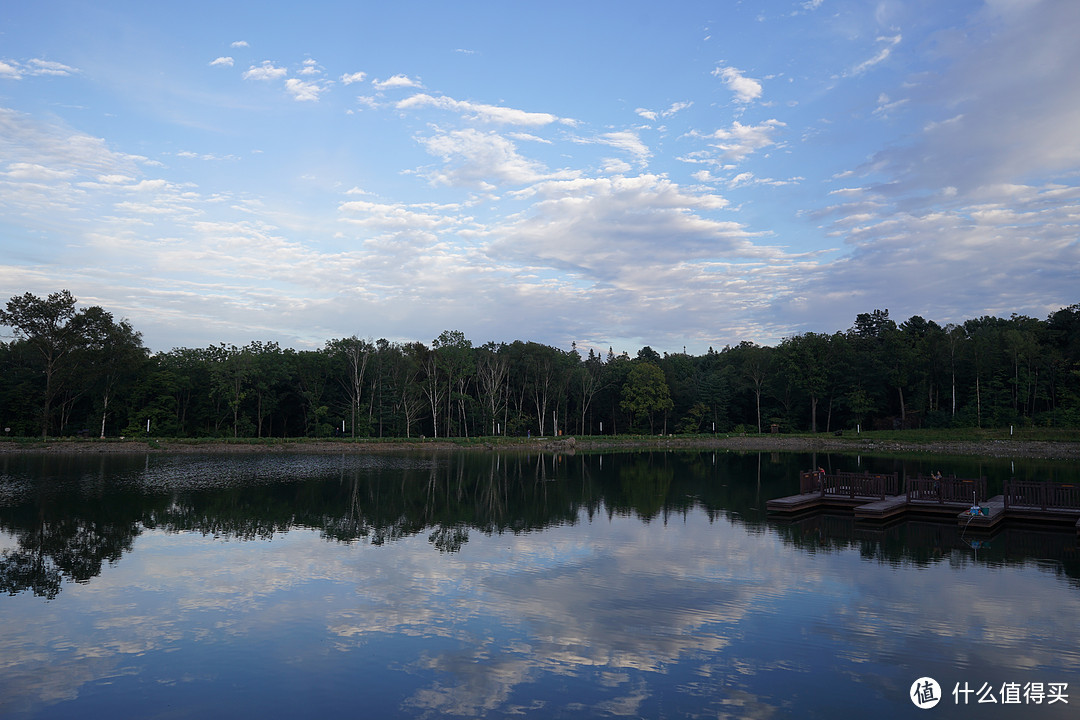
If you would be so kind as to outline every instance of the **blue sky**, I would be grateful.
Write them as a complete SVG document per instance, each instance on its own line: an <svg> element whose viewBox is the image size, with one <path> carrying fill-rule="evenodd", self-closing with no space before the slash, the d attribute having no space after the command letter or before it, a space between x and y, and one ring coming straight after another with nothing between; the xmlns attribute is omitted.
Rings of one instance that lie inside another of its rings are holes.
<svg viewBox="0 0 1080 720"><path fill-rule="evenodd" d="M1039 317L1080 300L1080 42L1080 3L1063 0L907 1L460 3L43 2L0 8L0 295L65 289L132 322L153 350L266 340L304 349L344 335L429 342L445 329L460 329L475 343L524 339L560 346L702 352L747 340L771 345L794 333L846 330L858 313L886 307L897 322L916 314L944 323L1013 312Z"/></svg>

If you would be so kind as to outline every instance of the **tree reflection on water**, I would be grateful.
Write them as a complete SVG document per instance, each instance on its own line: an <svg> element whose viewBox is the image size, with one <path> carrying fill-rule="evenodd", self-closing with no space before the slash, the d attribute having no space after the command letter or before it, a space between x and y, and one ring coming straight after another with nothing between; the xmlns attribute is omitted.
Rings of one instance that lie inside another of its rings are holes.
<svg viewBox="0 0 1080 720"><path fill-rule="evenodd" d="M1007 529L981 545L981 553L963 552L971 546L953 524L910 521L882 528L857 524L848 516L819 515L789 523L772 523L765 519L764 501L788 493L799 468L813 461L797 455L782 455L643 452L611 455L509 455L468 453L398 457L335 456L243 457L228 456L78 457L34 456L5 460L0 476L0 529L15 541L0 559L0 590L11 595L27 591L47 599L55 598L66 582L86 583L101 573L105 563L118 563L144 529L200 534L234 540L268 539L297 527L316 529L327 541L381 545L421 534L441 553L458 553L474 532L490 535L533 532L605 513L666 521L700 507L713 522L722 518L758 533L771 526L786 543L810 553L857 546L864 558L893 563L1022 562L1031 558L1055 560L1054 570L1075 579L1080 577L1074 539L1068 533Z"/></svg>

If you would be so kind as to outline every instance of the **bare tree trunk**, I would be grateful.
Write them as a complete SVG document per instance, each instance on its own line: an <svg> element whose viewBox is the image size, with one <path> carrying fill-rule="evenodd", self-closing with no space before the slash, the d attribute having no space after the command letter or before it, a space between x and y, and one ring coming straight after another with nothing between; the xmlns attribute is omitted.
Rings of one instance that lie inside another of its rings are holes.
<svg viewBox="0 0 1080 720"><path fill-rule="evenodd" d="M105 439L105 428L108 404L109 402L109 392L107 388L103 394L103 408L101 418L101 423L100 438Z"/></svg>

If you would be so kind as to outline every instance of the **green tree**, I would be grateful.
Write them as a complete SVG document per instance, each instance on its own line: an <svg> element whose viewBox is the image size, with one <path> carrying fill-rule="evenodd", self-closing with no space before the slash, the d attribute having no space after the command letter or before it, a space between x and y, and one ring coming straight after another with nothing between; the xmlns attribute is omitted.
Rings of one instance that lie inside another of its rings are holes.
<svg viewBox="0 0 1080 720"><path fill-rule="evenodd" d="M815 333L807 333L785 339L780 346L781 357L785 368L796 387L807 393L810 401L810 431L817 433L817 409L819 401L828 388L828 372L826 364L826 357L829 341L828 336Z"/></svg>
<svg viewBox="0 0 1080 720"><path fill-rule="evenodd" d="M21 296L12 297L0 313L0 325L11 327L16 336L32 348L44 380L41 403L40 425L42 436L47 437L53 418L54 403L65 389L72 387L86 387L86 375L79 366L79 353L90 345L94 337L103 334L99 327L106 316L111 323L111 317L97 306L82 310L76 310L76 298L66 289L42 299L28 292Z"/></svg>
<svg viewBox="0 0 1080 720"><path fill-rule="evenodd" d="M452 426L455 408L457 411L457 421L458 435L468 436L466 405L470 399L466 391L475 373L475 364L472 352L472 344L461 331L444 330L432 343L435 377L441 377L445 385L444 397L446 404L446 426L445 437L455 434ZM437 413L437 407L433 407L433 413Z"/></svg>
<svg viewBox="0 0 1080 720"><path fill-rule="evenodd" d="M100 438L106 437L106 423L117 395L132 385L145 368L148 352L142 343L141 334L135 331L128 321L114 322L110 313L101 310L99 319L87 326L85 356L83 363L100 403Z"/></svg>
<svg viewBox="0 0 1080 720"><path fill-rule="evenodd" d="M370 357L375 350L375 346L371 342L359 339L354 335L348 338L329 341L326 346L327 353L334 357L339 363L343 363L345 370L344 375L339 378L340 383L346 392L349 401L350 431L352 439L357 437L357 420L360 413L364 379Z"/></svg>
<svg viewBox="0 0 1080 720"><path fill-rule="evenodd" d="M673 406L668 386L662 369L653 362L634 362L626 381L622 388L622 400L619 406L631 416L631 423L634 417L647 416L651 434L655 434L655 418L657 413L670 411Z"/></svg>

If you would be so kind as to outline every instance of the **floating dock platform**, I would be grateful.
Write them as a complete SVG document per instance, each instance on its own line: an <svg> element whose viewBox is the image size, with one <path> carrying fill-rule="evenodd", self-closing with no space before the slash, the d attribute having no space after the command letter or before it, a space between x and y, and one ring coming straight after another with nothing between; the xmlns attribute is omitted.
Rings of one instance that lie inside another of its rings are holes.
<svg viewBox="0 0 1080 720"><path fill-rule="evenodd" d="M992 531L1007 519L1033 523L1072 526L1080 535L1080 486L1014 480L1005 483L1005 493L991 498L986 498L986 478L968 479L918 476L907 480L905 493L898 492L897 474L844 473L828 474L818 471L800 473L800 494L770 500L766 504L767 512L788 517L831 509L852 510L856 521L883 522L909 515L934 516L954 521L969 531Z"/></svg>

